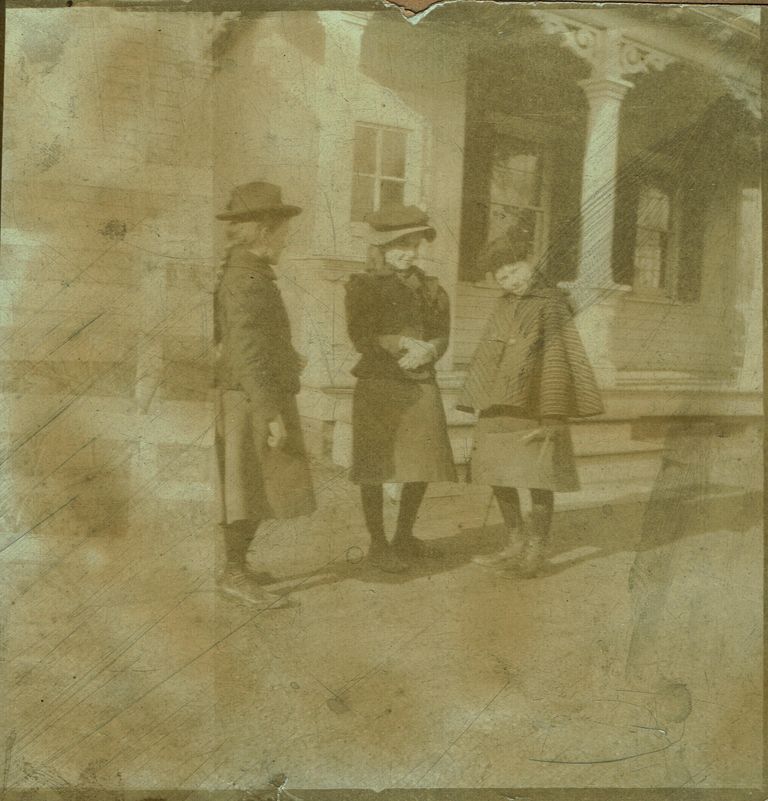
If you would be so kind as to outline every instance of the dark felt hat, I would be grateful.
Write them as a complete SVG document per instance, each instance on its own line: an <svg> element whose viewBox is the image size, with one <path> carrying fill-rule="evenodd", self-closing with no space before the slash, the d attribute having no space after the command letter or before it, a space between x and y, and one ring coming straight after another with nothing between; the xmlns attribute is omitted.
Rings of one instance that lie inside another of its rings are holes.
<svg viewBox="0 0 768 801"><path fill-rule="evenodd" d="M403 237L415 233L420 233L429 241L435 240L436 230L429 224L428 216L426 212L413 205L406 206L398 203L388 203L382 205L378 210L366 216L365 220L371 228L370 237L370 243L377 245L384 245Z"/></svg>
<svg viewBox="0 0 768 801"><path fill-rule="evenodd" d="M271 183L255 181L238 186L233 189L226 211L216 215L217 219L237 221L253 220L268 215L282 215L286 217L291 217L300 213L302 208L296 206L284 204L282 200L280 187Z"/></svg>

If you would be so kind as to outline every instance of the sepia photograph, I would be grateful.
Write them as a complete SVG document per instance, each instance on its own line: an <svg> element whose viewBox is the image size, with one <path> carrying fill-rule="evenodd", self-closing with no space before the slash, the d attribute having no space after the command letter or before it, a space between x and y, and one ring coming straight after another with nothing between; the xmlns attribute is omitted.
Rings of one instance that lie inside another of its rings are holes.
<svg viewBox="0 0 768 801"><path fill-rule="evenodd" d="M9 4L5 11L0 238L0 512L3 801L700 801L764 801L763 276L761 7L755 5L448 1L409 10L382 0L273 3L200 0L67 2Z"/></svg>

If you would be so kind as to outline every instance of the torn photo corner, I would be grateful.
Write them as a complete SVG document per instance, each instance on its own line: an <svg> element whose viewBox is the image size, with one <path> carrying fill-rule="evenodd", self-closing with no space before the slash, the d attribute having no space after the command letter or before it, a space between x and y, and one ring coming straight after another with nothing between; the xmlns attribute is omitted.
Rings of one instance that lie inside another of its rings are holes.
<svg viewBox="0 0 768 801"><path fill-rule="evenodd" d="M764 801L763 360L763 27L758 5L517 2L177 2L71 3L6 4L0 233L2 662L3 801L313 801L648 801Z"/></svg>

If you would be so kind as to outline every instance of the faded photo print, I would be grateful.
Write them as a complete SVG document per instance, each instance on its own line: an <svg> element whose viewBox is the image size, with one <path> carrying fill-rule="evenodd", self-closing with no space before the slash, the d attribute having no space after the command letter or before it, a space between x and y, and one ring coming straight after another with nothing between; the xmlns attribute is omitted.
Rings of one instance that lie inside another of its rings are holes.
<svg viewBox="0 0 768 801"><path fill-rule="evenodd" d="M55 7L10 7L6 12L0 256L0 332L3 798L9 801L308 801L662 800L763 801L763 363L761 21L757 6L451 2L411 15L392 5L179 5L80 6L77 0Z"/></svg>

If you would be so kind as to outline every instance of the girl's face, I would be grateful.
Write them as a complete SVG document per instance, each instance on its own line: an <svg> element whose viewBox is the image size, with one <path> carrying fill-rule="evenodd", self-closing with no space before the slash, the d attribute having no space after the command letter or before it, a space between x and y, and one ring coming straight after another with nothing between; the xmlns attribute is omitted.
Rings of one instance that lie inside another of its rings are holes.
<svg viewBox="0 0 768 801"><path fill-rule="evenodd" d="M274 222L259 220L243 221L232 224L230 228L229 237L232 242L249 248L261 254L273 264L277 262L285 246L290 229L288 218Z"/></svg>
<svg viewBox="0 0 768 801"><path fill-rule="evenodd" d="M516 263L501 266L495 273L495 278L498 284L506 291L516 295L523 295L529 288L532 282L533 276L533 266L524 260Z"/></svg>
<svg viewBox="0 0 768 801"><path fill-rule="evenodd" d="M420 234L414 234L397 240L386 247L384 253L385 261L397 271L404 272L410 269L415 263L418 257L419 246L422 238Z"/></svg>

